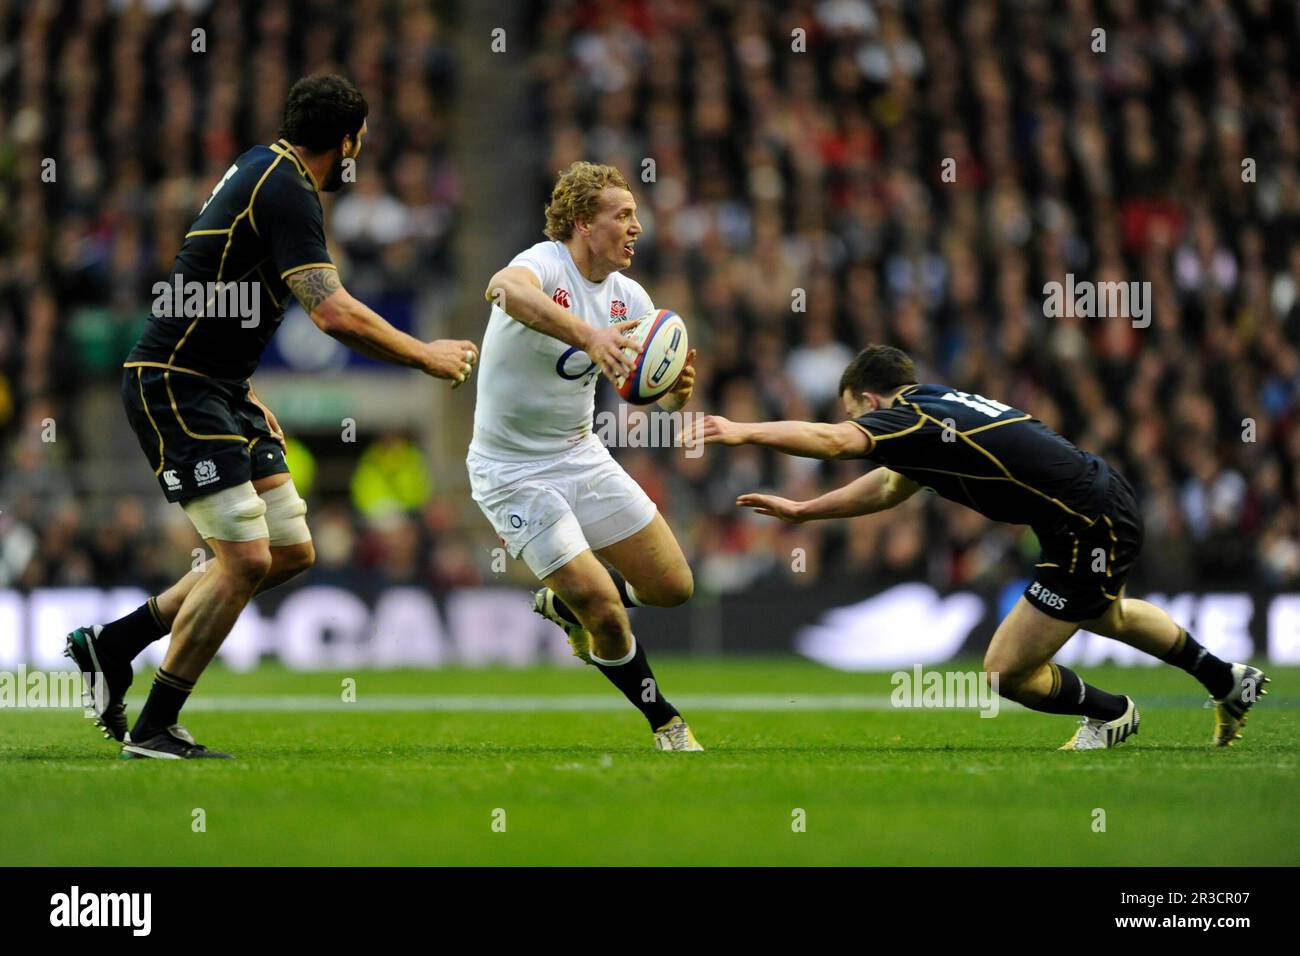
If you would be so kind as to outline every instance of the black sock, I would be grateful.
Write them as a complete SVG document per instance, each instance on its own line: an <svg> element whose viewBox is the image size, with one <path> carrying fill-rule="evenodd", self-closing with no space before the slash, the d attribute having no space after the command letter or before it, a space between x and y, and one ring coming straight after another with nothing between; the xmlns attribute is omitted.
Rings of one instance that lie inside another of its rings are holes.
<svg viewBox="0 0 1300 956"><path fill-rule="evenodd" d="M638 607L643 605L632 597L630 591L629 586L624 578L618 571L613 568L606 568L611 577L619 593L624 608Z"/></svg>
<svg viewBox="0 0 1300 956"><path fill-rule="evenodd" d="M658 730L680 713L663 698L649 665L642 645L633 636L634 650L631 659L624 663L612 665L595 662L597 667L649 721L652 730Z"/></svg>
<svg viewBox="0 0 1300 956"><path fill-rule="evenodd" d="M177 723L180 711L195 686L194 682L173 675L159 667L147 699L131 732L132 739L140 742Z"/></svg>
<svg viewBox="0 0 1300 956"><path fill-rule="evenodd" d="M1022 702L1027 708L1046 713L1076 715L1108 721L1121 717L1127 709L1127 700L1123 696L1111 694L1085 683L1071 670L1053 663L1048 664L1052 671L1053 685L1047 697L1039 702Z"/></svg>
<svg viewBox="0 0 1300 956"><path fill-rule="evenodd" d="M102 652L122 663L128 663L141 653L148 645L166 635L169 630L163 623L157 610L156 598L150 597L145 604L123 617L103 626L95 642L97 651Z"/></svg>
<svg viewBox="0 0 1300 956"><path fill-rule="evenodd" d="M1216 657L1200 644L1184 629L1180 628L1180 633L1173 646L1161 659L1185 671L1202 683L1213 698L1222 698L1232 691L1234 686L1231 665Z"/></svg>
<svg viewBox="0 0 1300 956"><path fill-rule="evenodd" d="M612 579L618 591L624 608L638 607L642 605L632 599L628 591L627 582L619 572L612 568L606 568ZM576 615L567 605L557 593L553 600L554 608L559 615L571 623L580 623Z"/></svg>
<svg viewBox="0 0 1300 956"><path fill-rule="evenodd" d="M553 605L556 612L558 614L568 622L576 624L580 623L575 614L567 605L557 593L553 598Z"/></svg>

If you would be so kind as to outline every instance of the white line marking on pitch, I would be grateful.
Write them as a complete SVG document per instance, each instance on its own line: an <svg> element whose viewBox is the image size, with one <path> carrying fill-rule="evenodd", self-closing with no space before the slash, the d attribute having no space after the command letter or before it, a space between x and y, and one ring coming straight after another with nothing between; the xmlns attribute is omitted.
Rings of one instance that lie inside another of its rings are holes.
<svg viewBox="0 0 1300 956"><path fill-rule="evenodd" d="M616 694L552 696L456 695L376 695L367 697L363 694L354 702L345 702L334 696L196 696L187 703L186 711L259 711L314 712L369 711L390 712L547 712L617 711L627 708L627 703ZM880 711L893 709L888 695L848 695L714 694L710 695L673 695L673 702L684 709L746 711Z"/></svg>

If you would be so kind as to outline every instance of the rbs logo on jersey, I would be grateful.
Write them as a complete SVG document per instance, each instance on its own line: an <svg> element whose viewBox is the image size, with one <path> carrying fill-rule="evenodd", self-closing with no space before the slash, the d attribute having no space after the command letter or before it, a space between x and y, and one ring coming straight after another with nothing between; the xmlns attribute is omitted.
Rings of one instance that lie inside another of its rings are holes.
<svg viewBox="0 0 1300 956"><path fill-rule="evenodd" d="M1067 603L1067 598L1042 587L1041 583L1034 581L1029 590L1030 594L1045 606L1059 610L1063 610Z"/></svg>

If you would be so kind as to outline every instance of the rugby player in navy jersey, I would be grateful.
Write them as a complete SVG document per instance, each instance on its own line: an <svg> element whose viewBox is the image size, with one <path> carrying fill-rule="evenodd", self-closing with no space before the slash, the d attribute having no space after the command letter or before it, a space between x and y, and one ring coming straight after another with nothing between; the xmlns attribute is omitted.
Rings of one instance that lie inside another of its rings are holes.
<svg viewBox="0 0 1300 956"><path fill-rule="evenodd" d="M352 296L341 285L327 248L319 193L339 190L367 135L368 103L352 83L336 75L298 80L288 94L278 141L243 152L218 182L187 233L141 338L124 363L122 393L128 420L168 502L178 502L216 557L125 617L108 624L78 628L68 635L66 652L86 676L89 695L106 736L123 743L122 756L170 759L229 756L198 745L177 718L195 683L254 594L289 580L313 564L314 551L302 501L288 472L280 425L251 389L251 378L293 295L320 330L364 354L460 384L468 379L478 355L474 343L456 340L421 341L397 329ZM133 677L131 662L147 645L170 632L173 638L141 711L129 734L124 697Z"/></svg>
<svg viewBox="0 0 1300 956"><path fill-rule="evenodd" d="M836 424L798 422L738 423L713 415L702 420L700 435L706 443L767 446L790 455L822 459L864 458L881 466L843 487L806 502L762 494L740 495L736 504L790 522L859 516L887 510L924 488L999 522L1030 525L1039 538L1043 551L1032 582L994 634L984 659L985 674L997 676L996 691L1031 710L1080 716L1078 729L1061 750L1108 749L1137 732L1140 718L1133 699L1096 688L1051 659L1080 627L1122 642L1187 671L1207 689L1216 707L1214 743L1223 747L1240 738L1247 713L1269 680L1258 667L1217 659L1157 605L1124 596L1125 580L1142 545L1143 524L1131 484L1103 459L1079 449L1027 413L997 401L937 384L919 384L912 359L896 348L874 345L860 352L842 374L839 392L851 420Z"/></svg>

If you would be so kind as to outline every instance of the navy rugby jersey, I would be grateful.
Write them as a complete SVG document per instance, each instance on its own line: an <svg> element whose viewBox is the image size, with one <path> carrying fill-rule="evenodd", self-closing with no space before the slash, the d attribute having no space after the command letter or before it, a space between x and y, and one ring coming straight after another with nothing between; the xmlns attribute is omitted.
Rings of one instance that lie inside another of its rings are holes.
<svg viewBox="0 0 1300 956"><path fill-rule="evenodd" d="M948 499L969 507L995 521L1028 525L1042 531L1091 525L1105 509L1105 500L1110 487L1110 468L1104 460L1080 449L1022 410L984 397L937 384L922 384L905 389L889 408L878 409L854 421L876 441L867 457Z"/></svg>
<svg viewBox="0 0 1300 956"><path fill-rule="evenodd" d="M173 305L155 312L128 358L127 367L143 363L161 365L241 383L252 375L292 296L285 279L292 273L314 267L334 268L327 251L320 198L313 176L284 139L268 146L258 145L242 154L218 183L186 235L167 282L174 286L178 278L184 283L257 282L257 324L246 327L242 317L195 316ZM245 302L254 301L251 285L245 290Z"/></svg>

